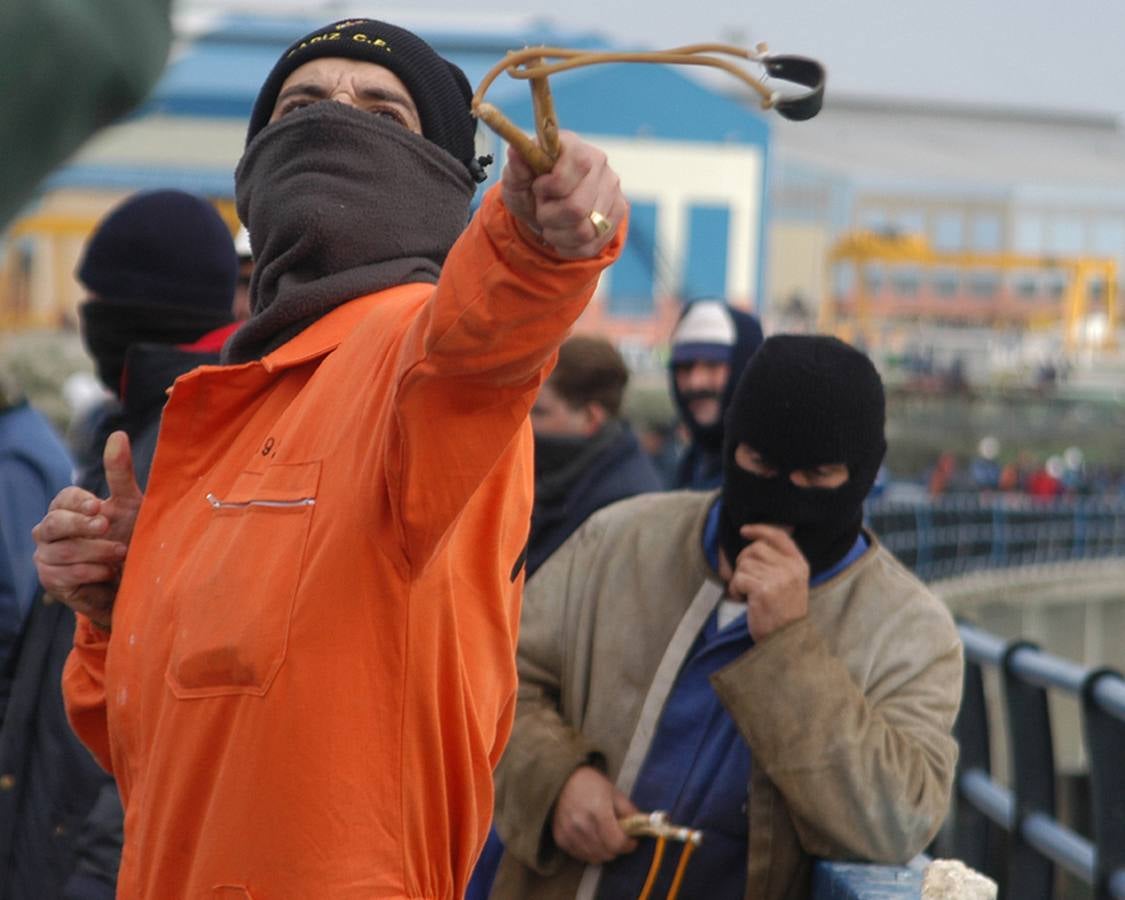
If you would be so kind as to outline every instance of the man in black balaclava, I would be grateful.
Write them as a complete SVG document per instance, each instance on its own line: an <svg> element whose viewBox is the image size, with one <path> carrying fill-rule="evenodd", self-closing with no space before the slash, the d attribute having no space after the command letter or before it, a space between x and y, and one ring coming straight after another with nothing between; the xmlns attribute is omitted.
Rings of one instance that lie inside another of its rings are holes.
<svg viewBox="0 0 1125 900"><path fill-rule="evenodd" d="M497 770L497 829L507 848L491 895L495 900L571 896L581 883L597 898L636 897L645 883L653 856L652 842L629 840L617 822L621 816L664 809L672 822L704 833L680 888L686 897L771 900L808 895L812 856L902 862L927 845L945 816L957 748L951 734L960 696L962 660L959 637L947 609L862 526L862 503L885 451L883 387L876 369L862 353L832 337L779 335L763 342L734 389L727 412L721 492L677 492L631 498L597 513L540 568L525 590L519 646L521 701L511 742ZM674 873L666 866L653 894L665 893Z"/></svg>
<svg viewBox="0 0 1125 900"><path fill-rule="evenodd" d="M153 468L143 496L131 474L128 442L116 431L106 444L107 499L74 488L59 495L36 532L38 573L46 589L80 613L63 690L76 732L120 782L126 813L119 896L202 896L218 890L241 896L346 897L462 897L491 820L492 770L510 731L517 687L513 653L534 482L530 409L563 341L623 244L628 204L604 152L563 131L552 171L539 176L515 153L469 219L474 189L485 178L465 74L416 34L389 23L357 18L331 23L295 41L277 58L254 103L235 180L236 209L252 245L251 314L222 348L222 362L178 378L163 414Z"/></svg>
<svg viewBox="0 0 1125 900"><path fill-rule="evenodd" d="M862 543L862 504L873 484L886 449L884 434L885 402L881 379L868 357L833 337L780 335L766 341L749 364L732 397L726 420L720 541L727 560L733 563L748 543L739 530L746 525L773 525L786 529L814 575L826 571Z"/></svg>
<svg viewBox="0 0 1125 900"><path fill-rule="evenodd" d="M763 339L761 326L755 317L720 300L708 299L691 302L684 310L670 338L670 371L672 395L681 420L690 434L690 442L677 464L672 488L710 489L718 486L722 477L722 452L725 414L739 376Z"/></svg>
<svg viewBox="0 0 1125 900"><path fill-rule="evenodd" d="M87 446L78 447L78 485L100 495L106 488L101 456L108 435L119 428L127 433L132 444L133 461L139 484L145 486L154 453L161 412L174 379L198 366L218 362L220 348L236 327L232 311L238 262L232 234L214 207L204 199L177 189L137 192L118 204L102 219L88 241L75 275L89 296L79 307L82 337L102 382L115 398L91 413L85 428Z"/></svg>

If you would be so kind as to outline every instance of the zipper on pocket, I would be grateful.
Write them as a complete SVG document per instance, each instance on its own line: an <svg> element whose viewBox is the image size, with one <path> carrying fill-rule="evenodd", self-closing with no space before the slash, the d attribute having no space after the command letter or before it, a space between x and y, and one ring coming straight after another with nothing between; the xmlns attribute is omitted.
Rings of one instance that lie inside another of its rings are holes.
<svg viewBox="0 0 1125 900"><path fill-rule="evenodd" d="M206 495L207 502L215 509L243 509L252 507L289 508L315 505L315 498L309 497L290 500L269 500L253 499L239 502L223 501L209 491Z"/></svg>

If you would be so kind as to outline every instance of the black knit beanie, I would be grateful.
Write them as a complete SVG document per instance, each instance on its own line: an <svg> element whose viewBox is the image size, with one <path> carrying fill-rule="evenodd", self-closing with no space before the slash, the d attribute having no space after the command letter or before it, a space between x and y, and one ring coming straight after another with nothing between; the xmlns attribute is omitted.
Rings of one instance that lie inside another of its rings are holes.
<svg viewBox="0 0 1125 900"><path fill-rule="evenodd" d="M377 64L394 73L405 85L418 111L424 136L466 166L476 181L484 180L482 165L475 155L476 121L470 110L472 91L465 74L455 65L442 58L430 45L410 31L371 19L348 19L325 26L299 39L284 52L267 77L255 101L248 128L247 145L270 120L282 84L294 70L311 60L328 57L346 58Z"/></svg>
<svg viewBox="0 0 1125 900"><path fill-rule="evenodd" d="M135 193L116 207L102 220L88 243L75 274L87 289L102 298L123 301L137 301L227 313L230 309L239 266L231 232L211 204L197 196L177 190L160 190Z"/></svg>
<svg viewBox="0 0 1125 900"><path fill-rule="evenodd" d="M732 564L747 542L738 533L743 524L760 523L793 526L793 539L806 557L814 574L828 568L847 553L854 544L862 524L862 503L872 486L885 453L885 398L881 378L868 356L832 336L776 335L764 341L743 373L727 411L724 445L723 516L720 522L720 542ZM837 488L799 488L788 479L792 471L840 462L848 464L848 480ZM738 444L746 444L778 471L775 477L763 477L744 470L734 459Z"/></svg>
<svg viewBox="0 0 1125 900"><path fill-rule="evenodd" d="M744 441L776 467L793 470L842 461L873 476L884 454L885 397L880 376L868 356L837 338L820 335L781 335L767 339L751 360L735 392L727 415L725 456L731 456L738 443Z"/></svg>

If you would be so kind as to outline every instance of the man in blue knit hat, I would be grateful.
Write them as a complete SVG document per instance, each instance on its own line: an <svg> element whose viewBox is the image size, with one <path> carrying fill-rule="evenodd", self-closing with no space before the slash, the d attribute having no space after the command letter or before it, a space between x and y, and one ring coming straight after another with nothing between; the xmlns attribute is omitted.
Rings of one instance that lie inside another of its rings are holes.
<svg viewBox="0 0 1125 900"><path fill-rule="evenodd" d="M670 342L670 367L672 395L681 419L690 436L690 442L678 463L672 488L711 489L720 484L722 472L723 419L736 383L746 364L762 342L763 334L758 320L748 312L737 309L718 299L701 299L686 306L672 334Z"/></svg>

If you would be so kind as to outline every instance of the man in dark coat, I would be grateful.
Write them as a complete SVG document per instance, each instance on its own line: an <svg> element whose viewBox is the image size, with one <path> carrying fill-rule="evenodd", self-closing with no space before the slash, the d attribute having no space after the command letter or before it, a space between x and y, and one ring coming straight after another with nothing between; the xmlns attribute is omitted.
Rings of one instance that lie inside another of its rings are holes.
<svg viewBox="0 0 1125 900"><path fill-rule="evenodd" d="M594 511L636 494L663 490L662 480L628 424L619 415L629 375L624 359L609 340L595 335L574 335L561 345L555 370L542 387L530 413L535 445L535 500L526 561L528 578ZM487 898L503 848L497 835L491 831L465 896L470 900Z"/></svg>
<svg viewBox="0 0 1125 900"><path fill-rule="evenodd" d="M619 415L629 372L620 354L606 338L577 334L561 345L557 367L541 389L530 415L535 439L535 499L527 563L529 576L594 512L611 503L641 493L662 490L661 479L627 423Z"/></svg>
<svg viewBox="0 0 1125 900"><path fill-rule="evenodd" d="M673 487L684 489L711 489L720 485L722 478L722 452L725 414L738 379L753 354L763 341L763 332L757 319L748 313L730 306L721 300L707 299L695 301L686 306L672 334L670 368L672 395L681 418L690 435L690 442L678 464Z"/></svg>

